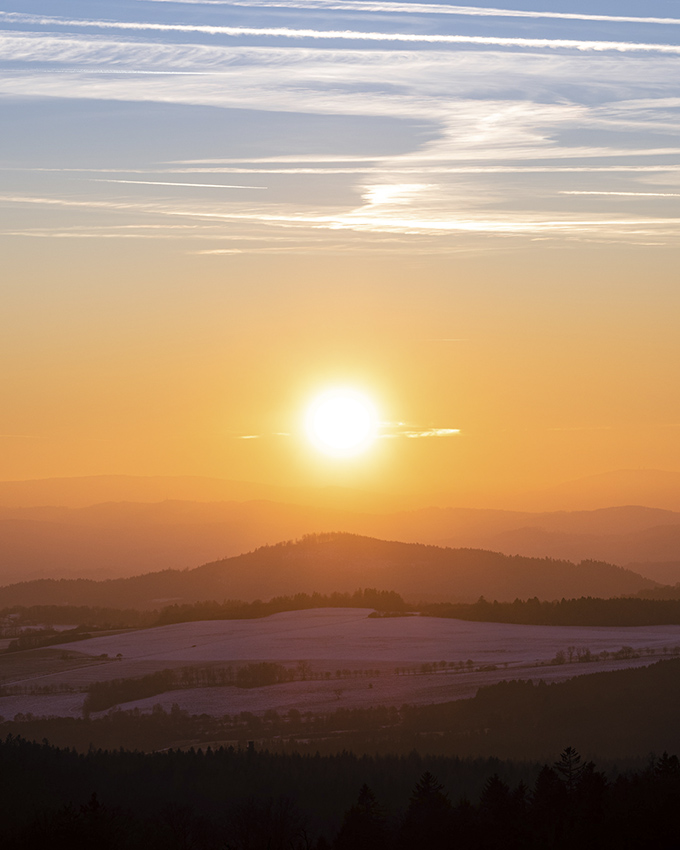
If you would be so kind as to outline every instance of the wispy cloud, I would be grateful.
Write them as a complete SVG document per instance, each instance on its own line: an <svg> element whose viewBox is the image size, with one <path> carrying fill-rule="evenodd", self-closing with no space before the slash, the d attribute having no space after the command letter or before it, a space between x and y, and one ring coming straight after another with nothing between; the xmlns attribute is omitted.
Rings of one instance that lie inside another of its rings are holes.
<svg viewBox="0 0 680 850"><path fill-rule="evenodd" d="M460 429L448 428L424 427L417 427L411 424L400 422L381 422L379 437L384 438L403 438L414 439L436 437L448 437L460 434Z"/></svg>
<svg viewBox="0 0 680 850"><path fill-rule="evenodd" d="M64 52L83 66L73 75L12 74L0 82L0 91L17 96L53 96L170 102L337 114L388 116L440 124L440 136L416 150L397 156L352 157L328 154L310 164L308 156L254 158L253 165L273 164L272 169L258 168L262 174L336 174L371 173L388 168L402 174L511 172L520 170L509 162L542 158L525 169L537 173L555 171L558 166L544 160L628 157L619 170L637 170L642 166L630 162L630 158L677 156L678 146L657 144L645 148L608 144L586 146L560 143L560 128L598 127L611 120L625 120L633 133L653 117L654 100L624 106L620 94L615 108L569 102L550 103L527 96L525 100L480 99L465 88L465 80L512 79L535 86L537 79L555 80L566 74L583 86L591 76L604 86L632 87L643 73L651 81L656 73L671 90L667 57L646 57L644 67L628 64L643 61L590 55L597 67L580 68L581 57L533 56L528 61L513 53L486 55L480 53L345 51L292 47L254 48L99 41L88 35L82 39L30 37L17 53L44 61L64 62ZM87 69L102 62L212 65L219 71L214 78L164 79L162 75L148 79L87 77ZM205 174L255 174L241 159L215 160ZM606 170L612 163L578 164L573 170ZM450 91L451 75L464 81L454 97ZM663 98L657 109L676 109L672 98ZM158 173L200 173L197 169L166 169ZM329 86L322 81L342 79L342 85ZM678 133L667 133L669 143ZM370 79L371 91L362 91ZM478 165L484 159L491 167Z"/></svg>
<svg viewBox="0 0 680 850"><path fill-rule="evenodd" d="M268 187L260 186L229 184L218 184L198 183L176 182L154 181L94 178L90 178L91 182L122 184L151 185L166 186L208 188L231 189L245 189L252 190L265 189Z"/></svg>
<svg viewBox="0 0 680 850"><path fill-rule="evenodd" d="M275 174L279 175L372 174L381 174L387 171L393 175L401 174L468 175L522 174L621 173L664 173L670 175L680 173L680 164L670 163L655 165L634 164L582 165L545 164L479 165L454 165L447 162L433 165L418 164L418 157L403 156L387 158L370 166L346 168L330 168L320 167L296 168L228 167L218 166L207 168L88 169L81 168L63 169L39 168L0 168L0 172L71 173L96 173L185 174ZM137 182L150 185L166 185L156 181L126 181L120 180L98 181L94 179L90 182L107 182L114 183ZM603 148L598 154L591 153L590 157L609 158L610 151ZM264 187L236 186L232 187L215 184L220 188L268 188ZM562 190L559 194L589 194L585 192ZM553 156L545 155L540 159L551 160ZM401 165L400 162L414 162L414 165ZM195 184L169 183L168 185L191 185ZM559 153L554 159L563 159ZM195 185L202 186L210 185L201 183Z"/></svg>
<svg viewBox="0 0 680 850"><path fill-rule="evenodd" d="M675 72L680 45L594 40L592 34L622 33L622 28L573 30L592 37L586 40L524 39L522 30L491 20L492 37L413 31L409 22L395 22L394 12L476 16L522 18L562 15L424 4L301 2L274 4L254 2L248 5L389 13L390 21L364 33L360 19L347 30L338 27L339 16L328 17L329 28L207 26L204 14L194 23L173 24L0 14L15 30L0 33L0 49L13 65L0 81L3 95L206 106L259 111L265 126L271 112L315 115L313 132L279 146L275 132L248 148L242 144L179 146L144 152L145 159L102 160L98 169L71 168L79 161L63 159L64 169L40 180L40 196L7 192L2 204L41 204L50 209L50 227L23 228L7 216L5 234L61 238L172 238L172 221L195 222L188 251L209 255L324 250L372 248L402 250L461 250L494 236L497 245L512 244L511 238L637 241L680 238L680 223L663 201L677 197L672 181L679 173L680 100ZM79 211L118 212L117 221L168 222L157 231L95 230ZM362 129L350 143L328 132L328 116L352 117ZM613 213L594 215L579 195L630 198ZM581 191L568 174L590 175ZM611 16L574 15L575 19L609 21ZM60 161L51 150L38 166ZM646 199L643 216L631 203ZM153 192L153 186L177 188L174 192ZM76 217L83 220L83 227L66 227ZM220 183L235 176L249 184ZM137 168L114 168L125 161Z"/></svg>
<svg viewBox="0 0 680 850"><path fill-rule="evenodd" d="M272 163L286 163L295 168L300 163L354 162L358 164L345 170L352 171L369 169L386 163L393 167L403 162L412 163L420 168L431 167L432 162L446 157L446 151L441 149L433 149L429 151L419 151L402 155L347 158L343 155L319 157L312 155L299 155L295 157L246 158L221 158L176 162L180 164L197 166L183 171L193 173L199 173L202 165L212 164L208 170L213 173L219 173L221 165L244 163L248 163L268 173L262 166ZM648 148L624 148L576 146L572 147L541 150L541 159L584 159L600 157L604 154L608 157L667 156L680 154L680 147ZM515 158L523 158L536 157L539 152L535 149L514 149L508 152ZM490 159L488 152L470 150L470 157L476 159ZM484 168L513 169L514 166L497 165ZM466 171L476 167L468 165L461 165L456 170ZM275 173L288 173L289 168L275 169ZM535 165L528 168L553 168L548 165ZM165 169L169 173L178 173L180 169ZM237 165L228 169L230 173L237 169ZM309 168L317 169L316 165Z"/></svg>
<svg viewBox="0 0 680 850"><path fill-rule="evenodd" d="M584 195L607 196L638 197L671 198L676 198L680 197L680 193L649 192L629 191L622 191L570 190L562 190L559 194L572 195Z"/></svg>
<svg viewBox="0 0 680 850"><path fill-rule="evenodd" d="M308 28L223 26L200 24L169 24L154 22L122 21L107 21L92 19L75 19L6 12L0 12L0 20L38 26L58 26L75 28L215 35L234 37L268 37L290 39L369 41L374 42L411 44L468 45L501 47L562 49L582 51L597 51L660 53L680 55L680 45L657 43L567 39L537 38L416 33L405 33L352 30L321 30Z"/></svg>
<svg viewBox="0 0 680 850"><path fill-rule="evenodd" d="M379 425L378 439L400 438L411 439L451 437L461 433L461 429L445 428L417 428L409 427L402 423L392 423L384 422ZM293 436L288 432L273 432L258 434L243 434L233 435L236 439L245 440L253 440L271 437L283 437L287 438Z"/></svg>
<svg viewBox="0 0 680 850"><path fill-rule="evenodd" d="M612 15L597 15L578 13L510 9L407 2L363 2L363 0L343 0L342 4L333 0L269 0L143 0L147 2L168 3L187 5L225 6L255 8L306 9L351 12L366 11L374 13L469 16L478 17L546 19L610 22L621 23L672 25L680 24L680 19L665 17L647 17Z"/></svg>
<svg viewBox="0 0 680 850"><path fill-rule="evenodd" d="M441 428L433 428L431 429L416 431L405 431L401 432L404 437L412 439L435 437L447 437L459 434L461 429Z"/></svg>
<svg viewBox="0 0 680 850"><path fill-rule="evenodd" d="M461 136L465 140L484 128L491 145L489 157L521 126L524 135L513 138L513 146L535 147L542 135L544 147L547 136L536 131L559 122L583 120L592 125L599 117L595 109L562 101L558 104L545 102L543 88L566 76L584 86L593 83L618 89L635 86L643 73L650 84L670 86L670 57L635 57L643 66L618 61L618 57L589 55L599 65L583 68L581 56L532 54L530 61L514 53L483 54L450 52L317 49L310 47L254 47L121 41L105 38L6 33L0 35L0 49L11 61L69 64L60 75L24 71L7 76L0 82L6 94L141 100L326 113L404 116L455 125L455 138L460 138L462 125L473 128ZM101 66L212 70L215 76L182 78L88 75ZM511 78L528 93L523 101L501 106L491 95L502 81ZM470 152L485 150L478 137L471 139ZM487 87L488 95L481 101L477 96L475 83ZM461 81L453 97L450 88L451 74ZM624 118L633 125L639 119L629 111ZM652 105L646 104L645 122L650 122ZM538 92L540 103L530 95L542 79ZM329 87L328 80L343 81ZM625 120L620 111L616 119Z"/></svg>
<svg viewBox="0 0 680 850"><path fill-rule="evenodd" d="M225 209L224 204L215 209L189 204L178 206L176 200L172 206L148 202L142 203L19 196L0 196L0 203L29 204L68 208L132 211L142 214L175 218L197 219L214 222L234 222L268 228L275 227L312 231L349 231L357 233L423 235L551 236L588 236L630 238L664 235L680 236L680 218L664 217L621 216L616 218L592 216L588 218L566 215L559 218L510 212L502 216L493 217L476 214L454 217L445 209L429 209L427 203L418 202L414 209L408 204L401 212L399 205L374 203L370 198L375 196L367 192L368 203L353 210L324 214L311 210L306 212L288 205L269 206L265 209Z"/></svg>

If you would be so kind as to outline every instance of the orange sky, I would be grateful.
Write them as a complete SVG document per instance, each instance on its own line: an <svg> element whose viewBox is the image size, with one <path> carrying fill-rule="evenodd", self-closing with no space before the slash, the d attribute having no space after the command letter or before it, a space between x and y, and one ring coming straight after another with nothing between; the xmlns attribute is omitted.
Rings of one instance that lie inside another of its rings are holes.
<svg viewBox="0 0 680 850"><path fill-rule="evenodd" d="M568 1L560 12L427 4L337 4L316 0L226 3L64 0L57 11L45 0L23 0L13 12L0 12L2 133L0 137L0 480L105 474L199 475L285 485L332 483L439 499L439 493L503 495L616 469L680 470L680 360L678 76L680 33L661 0L651 0L641 22L637 4L590 3L587 14ZM335 384L355 385L373 398L380 412L382 438L357 459L329 459L314 452L302 435L303 412L316 394Z"/></svg>
<svg viewBox="0 0 680 850"><path fill-rule="evenodd" d="M110 243L97 247L72 240L53 241L33 255L17 244L6 268L21 284L12 291L1 345L10 367L3 375L2 479L115 473L138 474L197 474L281 484L337 483L405 493L469 490L490 492L529 488L616 468L679 468L680 398L677 393L678 335L677 251L666 249L651 254L641 247L507 244L443 257L402 256L186 256L181 241L152 245ZM302 433L302 414L315 393L338 382L358 386L373 397L385 422L403 422L415 430L456 428L460 435L382 439L357 459L322 458L308 445Z"/></svg>

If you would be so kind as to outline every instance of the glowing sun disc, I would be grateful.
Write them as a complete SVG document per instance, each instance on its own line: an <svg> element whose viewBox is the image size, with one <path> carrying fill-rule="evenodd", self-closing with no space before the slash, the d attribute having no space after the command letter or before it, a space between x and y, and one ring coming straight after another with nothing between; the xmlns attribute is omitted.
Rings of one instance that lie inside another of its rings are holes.
<svg viewBox="0 0 680 850"><path fill-rule="evenodd" d="M327 454L338 455L354 455L366 449L374 439L377 425L376 413L371 401L360 393L347 389L335 389L327 392L315 400L309 409L306 419L306 428L308 436L316 447Z"/></svg>

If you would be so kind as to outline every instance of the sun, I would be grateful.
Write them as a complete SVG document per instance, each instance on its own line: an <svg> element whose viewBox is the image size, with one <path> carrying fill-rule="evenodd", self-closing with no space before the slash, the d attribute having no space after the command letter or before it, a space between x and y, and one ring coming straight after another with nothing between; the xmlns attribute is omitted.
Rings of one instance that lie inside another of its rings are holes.
<svg viewBox="0 0 680 850"><path fill-rule="evenodd" d="M349 388L335 388L325 392L314 400L306 414L306 431L309 438L317 448L327 454L337 456L349 456L361 453L368 448L375 438L377 427L377 416L375 408L371 400L361 393Z"/></svg>

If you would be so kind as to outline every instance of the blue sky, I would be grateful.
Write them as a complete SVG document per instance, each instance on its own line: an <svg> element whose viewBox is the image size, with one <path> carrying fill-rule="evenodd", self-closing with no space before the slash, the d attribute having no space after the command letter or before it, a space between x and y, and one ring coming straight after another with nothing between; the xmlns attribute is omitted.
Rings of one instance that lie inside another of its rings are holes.
<svg viewBox="0 0 680 850"><path fill-rule="evenodd" d="M131 222L176 225L198 216L204 224L196 250L262 250L246 243L264 225L284 247L306 251L332 248L340 231L359 235L352 246L359 251L389 233L421 235L429 250L456 250L481 236L675 241L680 180L678 129L680 125L680 15L677 2L645 3L642 21L640 4L602 3L507 4L501 7L318 0L259 2L38 2L3 3L1 88L8 128L1 145L4 219L23 221L26 203L41 234L48 205L50 225L81 220L85 208L92 227L106 227L108 210L128 209ZM229 235L220 231L220 221L215 216L229 216ZM35 195L43 190L49 197L41 207Z"/></svg>

